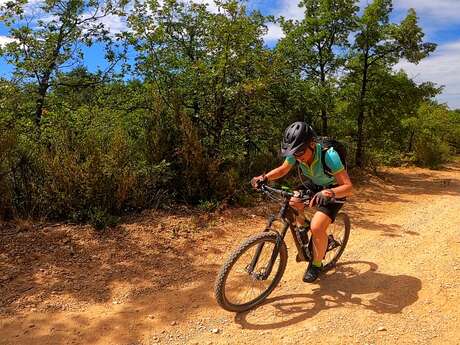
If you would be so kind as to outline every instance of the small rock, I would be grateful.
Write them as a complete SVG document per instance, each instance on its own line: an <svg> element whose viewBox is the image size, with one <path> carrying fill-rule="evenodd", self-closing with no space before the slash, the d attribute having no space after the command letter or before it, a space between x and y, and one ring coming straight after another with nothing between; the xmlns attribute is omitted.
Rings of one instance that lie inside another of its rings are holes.
<svg viewBox="0 0 460 345"><path fill-rule="evenodd" d="M378 327L377 331L387 331L387 329L383 326L379 326L381 327Z"/></svg>
<svg viewBox="0 0 460 345"><path fill-rule="evenodd" d="M153 314L149 314L147 317L147 318L152 319L156 318L155 317Z"/></svg>
<svg viewBox="0 0 460 345"><path fill-rule="evenodd" d="M215 334L217 334L221 331L217 328L213 328L212 330L211 328L211 332Z"/></svg>
<svg viewBox="0 0 460 345"><path fill-rule="evenodd" d="M173 326L177 325L177 322L176 321L172 321L171 324L171 326Z"/></svg>

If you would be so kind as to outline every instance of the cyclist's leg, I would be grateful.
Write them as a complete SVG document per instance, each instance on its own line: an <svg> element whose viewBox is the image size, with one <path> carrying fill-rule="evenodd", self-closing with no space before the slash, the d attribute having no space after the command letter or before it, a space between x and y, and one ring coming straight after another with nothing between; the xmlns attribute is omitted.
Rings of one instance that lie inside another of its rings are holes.
<svg viewBox="0 0 460 345"><path fill-rule="evenodd" d="M326 229L331 224L332 220L328 215L318 210L314 215L311 221L311 231L313 239L313 251L314 261L321 261L323 258L327 248L328 239Z"/></svg>
<svg viewBox="0 0 460 345"><path fill-rule="evenodd" d="M294 197L292 197L290 201L290 206L297 210L298 213L296 217L296 224L298 227L302 227L303 226L305 222L305 218L304 211L305 206L302 201L298 198Z"/></svg>
<svg viewBox="0 0 460 345"><path fill-rule="evenodd" d="M318 206L317 211L313 217L311 223L311 229L313 237L314 255L314 260L318 262L322 260L326 251L328 242L327 231L328 226L333 222L334 222L337 215L344 203L330 203L325 206ZM344 198L339 200L345 200Z"/></svg>

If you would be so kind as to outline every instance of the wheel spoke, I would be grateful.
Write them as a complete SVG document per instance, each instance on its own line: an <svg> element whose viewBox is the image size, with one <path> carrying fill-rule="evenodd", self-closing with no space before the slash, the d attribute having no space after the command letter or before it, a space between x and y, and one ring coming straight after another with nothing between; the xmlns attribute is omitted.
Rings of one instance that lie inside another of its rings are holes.
<svg viewBox="0 0 460 345"><path fill-rule="evenodd" d="M272 284L280 262L278 254L269 277L263 280L257 278L266 272L274 249L275 249L275 243L270 241L265 241L262 250L251 275L246 269L252 261L256 252L259 243L256 243L240 256L234 265L227 278L225 290L225 296L229 303L240 305L252 302L267 291Z"/></svg>
<svg viewBox="0 0 460 345"><path fill-rule="evenodd" d="M328 227L328 245L323 262L324 266L326 266L335 261L340 256L344 249L344 243L346 246L346 242L348 235L348 231L346 227L345 219L342 215L341 217L337 217L336 221Z"/></svg>

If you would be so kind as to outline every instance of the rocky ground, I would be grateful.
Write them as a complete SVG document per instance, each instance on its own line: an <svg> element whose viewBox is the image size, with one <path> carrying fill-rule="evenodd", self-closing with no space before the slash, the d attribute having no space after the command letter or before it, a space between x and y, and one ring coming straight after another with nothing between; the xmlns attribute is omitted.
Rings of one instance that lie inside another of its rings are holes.
<svg viewBox="0 0 460 345"><path fill-rule="evenodd" d="M310 342L317 344L460 344L460 162L439 171L410 168L386 169L377 177L365 176L356 184L355 193L344 209L352 219L352 232L347 249L336 269L327 273L316 284L304 284L301 279L306 265L295 262L295 250L292 239L288 238L289 260L283 279L264 305L241 315L230 313L218 308L213 295L213 284L219 268L229 253L241 241L264 227L266 215L275 205L243 209L228 209L210 216L179 209L176 213L150 211L126 220L118 227L99 233L87 226L36 223L24 221L0 226L0 344L261 344L296 344Z"/></svg>

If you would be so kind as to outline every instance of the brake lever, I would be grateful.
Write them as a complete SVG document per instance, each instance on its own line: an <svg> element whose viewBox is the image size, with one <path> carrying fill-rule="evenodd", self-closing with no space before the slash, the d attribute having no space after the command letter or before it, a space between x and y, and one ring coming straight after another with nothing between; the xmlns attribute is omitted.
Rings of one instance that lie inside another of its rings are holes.
<svg viewBox="0 0 460 345"><path fill-rule="evenodd" d="M266 182L262 180L260 181L258 181L256 185L256 189L258 190L263 191L263 188L266 184Z"/></svg>

